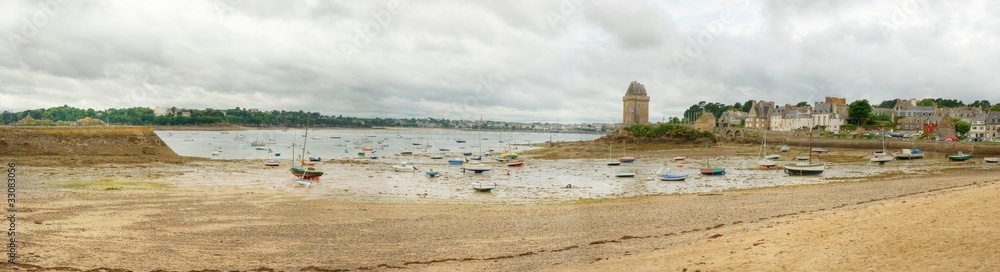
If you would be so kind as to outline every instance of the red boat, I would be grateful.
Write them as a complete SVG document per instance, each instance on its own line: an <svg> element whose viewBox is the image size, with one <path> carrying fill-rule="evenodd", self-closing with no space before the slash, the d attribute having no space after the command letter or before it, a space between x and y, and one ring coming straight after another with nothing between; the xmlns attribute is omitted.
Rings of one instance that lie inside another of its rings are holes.
<svg viewBox="0 0 1000 272"><path fill-rule="evenodd" d="M522 161L512 161L514 162L510 162L506 163L506 166L511 167L520 167L524 165L524 162Z"/></svg>

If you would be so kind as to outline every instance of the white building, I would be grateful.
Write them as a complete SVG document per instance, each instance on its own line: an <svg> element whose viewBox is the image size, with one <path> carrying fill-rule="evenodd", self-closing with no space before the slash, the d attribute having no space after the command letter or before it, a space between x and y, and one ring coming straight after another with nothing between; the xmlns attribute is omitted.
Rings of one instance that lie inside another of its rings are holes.
<svg viewBox="0 0 1000 272"><path fill-rule="evenodd" d="M164 116L172 113L170 109L165 107L156 106L153 108L153 112L154 116Z"/></svg>

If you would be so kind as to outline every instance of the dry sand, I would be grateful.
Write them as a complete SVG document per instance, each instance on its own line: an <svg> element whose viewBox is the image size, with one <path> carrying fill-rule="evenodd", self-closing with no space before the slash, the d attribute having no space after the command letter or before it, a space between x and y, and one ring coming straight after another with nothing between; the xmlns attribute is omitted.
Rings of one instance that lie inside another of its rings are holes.
<svg viewBox="0 0 1000 272"><path fill-rule="evenodd" d="M18 255L21 265L0 264L2 271L121 269L138 271L241 270L321 271L332 270L490 270L495 271L550 270L726 270L997 270L998 250L998 178L994 168L969 167L968 171L951 171L919 177L730 191L716 194L656 196L545 205L494 205L439 203L366 203L341 201L294 191L272 189L267 181L252 181L246 186L180 186L163 182L186 172L225 168L229 162L192 161L169 163L111 164L53 166L48 157L30 158L0 158L0 162L18 160Z"/></svg>
<svg viewBox="0 0 1000 272"><path fill-rule="evenodd" d="M789 222L772 226L697 240L658 250L616 256L606 260L551 269L557 271L1000 271L1000 207L996 198L1000 193L1000 184L991 183L884 201L863 208L821 212L810 218L794 218Z"/></svg>

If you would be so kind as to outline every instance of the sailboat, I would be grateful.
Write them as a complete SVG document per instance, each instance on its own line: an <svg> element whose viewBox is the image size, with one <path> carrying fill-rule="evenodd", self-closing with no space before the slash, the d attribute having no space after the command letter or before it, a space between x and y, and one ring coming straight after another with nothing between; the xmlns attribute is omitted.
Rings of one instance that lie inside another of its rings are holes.
<svg viewBox="0 0 1000 272"><path fill-rule="evenodd" d="M608 166L619 166L621 163L622 162L616 159L613 159L612 150L612 142L609 142L609 157L612 157L612 159L608 162L607 163Z"/></svg>
<svg viewBox="0 0 1000 272"><path fill-rule="evenodd" d="M686 179L687 175L688 174L670 174L669 171L666 173L661 174L662 170L663 172L664 167L662 167L656 172L657 178L658 178L663 181L682 181Z"/></svg>
<svg viewBox="0 0 1000 272"><path fill-rule="evenodd" d="M469 162L463 166L463 170L473 171L475 173L482 173L491 170L490 166L476 161L475 163ZM481 142L482 137L481 134L482 120L481 118L479 125L479 153L481 157L482 151Z"/></svg>
<svg viewBox="0 0 1000 272"><path fill-rule="evenodd" d="M315 170L315 168L311 167L306 167L305 163L306 163L305 159L306 145L308 137L304 137L303 141L302 154L300 158L300 166L295 166L294 143L292 148L293 152L292 159L292 164L290 170L292 174L299 178L299 183L305 184L303 180L309 181L314 180L318 180L320 176L324 175L324 172ZM308 127L306 127L305 135L308 135Z"/></svg>
<svg viewBox="0 0 1000 272"><path fill-rule="evenodd" d="M825 163L812 163L812 153L814 152L809 152L808 158L808 162L798 162L794 164L786 164L785 169L785 173L789 175L817 175L822 174L825 168ZM810 151L812 148L812 133L810 128L809 135L809 143Z"/></svg>
<svg viewBox="0 0 1000 272"><path fill-rule="evenodd" d="M619 162L626 163L631 163L635 161L635 157L625 156L625 140L623 140L623 156L618 159Z"/></svg>
<svg viewBox="0 0 1000 272"><path fill-rule="evenodd" d="M764 157L757 162L759 166L769 169L773 168L777 166L777 163L773 160L770 158L773 156L778 156L776 155L769 155L766 157ZM766 146L766 132L765 130L763 138L763 142L761 150L758 155L759 155L759 157L765 153L767 151Z"/></svg>
<svg viewBox="0 0 1000 272"><path fill-rule="evenodd" d="M885 135L880 128L880 135L882 135L882 150L875 150L873 153L873 157L868 161L872 162L876 162L881 165L886 163L885 162L891 161L895 159L892 155L888 154L885 149Z"/></svg>
<svg viewBox="0 0 1000 272"><path fill-rule="evenodd" d="M706 155L705 160L706 162L705 167L699 169L700 173L703 175L724 175L725 173L725 168L717 167L713 168L710 163L708 149L709 151L709 142L706 141Z"/></svg>

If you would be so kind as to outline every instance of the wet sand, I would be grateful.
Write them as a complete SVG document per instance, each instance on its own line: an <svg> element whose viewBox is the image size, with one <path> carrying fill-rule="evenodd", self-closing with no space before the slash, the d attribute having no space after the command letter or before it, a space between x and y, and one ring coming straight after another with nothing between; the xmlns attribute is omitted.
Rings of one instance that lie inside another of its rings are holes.
<svg viewBox="0 0 1000 272"><path fill-rule="evenodd" d="M895 235L919 242L939 234L954 240L996 237L994 200L965 196L970 192L995 192L997 179L995 165L964 163L912 173L901 172L825 183L696 193L532 202L498 201L495 194L476 194L465 188L455 192L462 200L410 192L382 197L377 194L296 187L288 177L273 180L268 169L243 166L241 161L192 160L184 162L123 164L116 160L56 167L50 158L2 158L19 162L18 256L24 265L0 265L5 272L62 267L75 269L118 268L138 271L165 270L250 270L264 268L287 271L338 269L488 270L499 271L549 269L623 270L672 268L735 269L773 264L756 260L755 254L730 260L720 251L705 259L694 258L701 250L725 250L713 246L727 240L739 245L760 235L775 252L798 252L796 241L819 249L836 243L846 249L877 226L900 231ZM942 241L923 252L886 250L882 258L887 268L904 267L890 262L920 257L948 264L946 252L981 251L980 255L969 255L962 263L985 265L998 258L979 259L996 253L996 247L970 242L951 249ZM818 231L775 232L779 228L791 228L820 220L837 220L847 227L830 230L830 236ZM812 256L815 262L827 261L828 266L816 266L820 271L841 266L833 261L860 257L874 251L826 251L831 256ZM907 207L922 204L883 221L879 207ZM666 264L658 262L664 249L689 258ZM358 186L366 181L330 178L320 183ZM780 265L756 270L813 270L810 266ZM938 220L933 224L907 223L905 214L913 214L912 220ZM937 198L966 200L938 207ZM773 260L793 262L802 258L781 259L772 251ZM364 162L340 167L376 167ZM948 207L977 207L963 212Z"/></svg>

